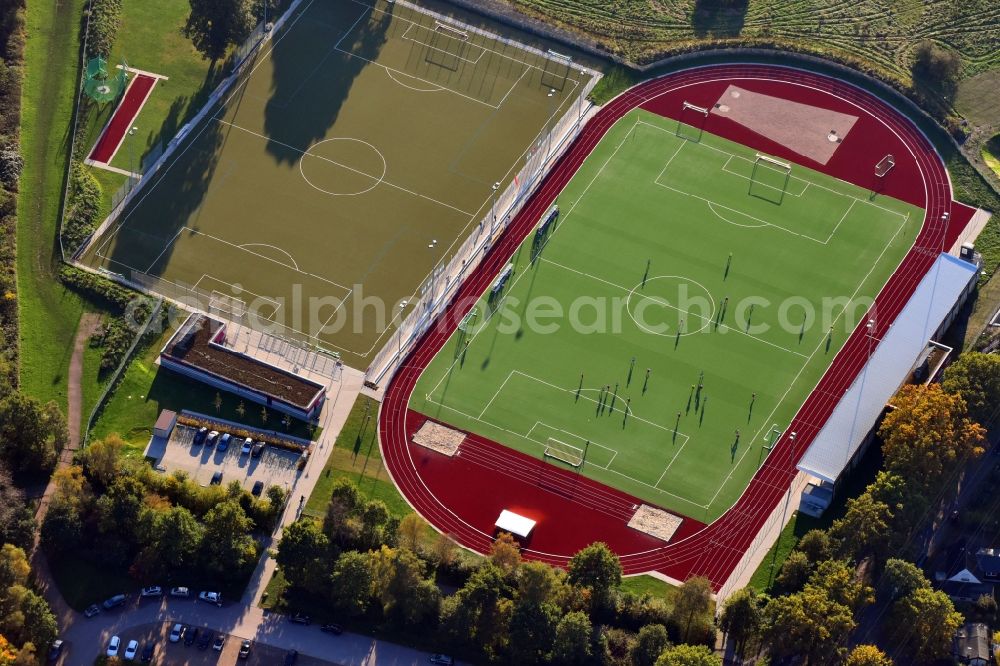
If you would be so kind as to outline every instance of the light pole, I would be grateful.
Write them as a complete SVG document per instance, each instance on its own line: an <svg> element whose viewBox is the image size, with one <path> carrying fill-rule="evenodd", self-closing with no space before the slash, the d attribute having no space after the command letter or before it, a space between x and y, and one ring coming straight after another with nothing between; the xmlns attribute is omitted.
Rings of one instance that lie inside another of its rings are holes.
<svg viewBox="0 0 1000 666"><path fill-rule="evenodd" d="M403 332L402 328L403 324L403 312L408 302L405 298L399 305L400 311L399 315L400 319L397 331L397 365L401 364L401 345Z"/></svg>
<svg viewBox="0 0 1000 666"><path fill-rule="evenodd" d="M129 189L130 193L134 186L136 177L135 172L134 153L133 138L139 128L134 126L128 131L129 139L128 141L129 145L129 160L130 172L129 179L130 185Z"/></svg>
<svg viewBox="0 0 1000 666"><path fill-rule="evenodd" d="M556 108L555 89L550 89L547 97L551 98L552 102L550 116L550 125L548 145L546 156L546 163L551 155L552 134L554 133L555 125L555 116Z"/></svg>
<svg viewBox="0 0 1000 666"><path fill-rule="evenodd" d="M493 197L491 219L490 236L491 240L494 234L497 220L496 208L497 200L497 194L500 186L500 182L495 182L492 186L492 199Z"/></svg>

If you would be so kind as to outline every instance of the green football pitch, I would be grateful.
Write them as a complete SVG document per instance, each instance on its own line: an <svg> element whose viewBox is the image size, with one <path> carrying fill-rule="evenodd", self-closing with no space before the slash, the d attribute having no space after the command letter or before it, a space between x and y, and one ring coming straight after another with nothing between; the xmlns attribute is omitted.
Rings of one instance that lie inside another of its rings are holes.
<svg viewBox="0 0 1000 666"><path fill-rule="evenodd" d="M595 73L503 37L498 26L461 24L401 1L304 0L205 120L180 133L178 149L148 178L115 223L88 247L83 262L140 282L165 295L238 316L247 313L296 339L340 352L347 364L363 369L392 333L401 313L395 304L415 298L437 264L450 257L489 212L496 182L501 192L523 166L536 137L566 113L579 113L576 99Z"/></svg>
<svg viewBox="0 0 1000 666"><path fill-rule="evenodd" d="M610 130L557 199L560 217L542 238L531 233L511 260L511 275L499 296L488 291L421 377L411 399L412 409L571 469L643 499L700 520L716 519L736 500L768 453L768 444L787 425L913 242L924 215L920 209L794 164L790 173L744 146L638 109L624 117Z"/></svg>

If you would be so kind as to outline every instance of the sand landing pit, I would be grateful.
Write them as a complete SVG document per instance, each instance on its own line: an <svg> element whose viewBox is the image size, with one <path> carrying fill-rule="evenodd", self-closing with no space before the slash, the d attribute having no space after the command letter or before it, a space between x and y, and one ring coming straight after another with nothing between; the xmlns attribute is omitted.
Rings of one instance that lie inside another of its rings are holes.
<svg viewBox="0 0 1000 666"><path fill-rule="evenodd" d="M465 433L431 421L426 421L413 436L413 442L419 445L450 457L455 455L465 438Z"/></svg>
<svg viewBox="0 0 1000 666"><path fill-rule="evenodd" d="M854 116L823 108L746 90L730 84L710 112L728 118L761 135L776 142L801 155L824 165L832 158L840 144L844 141L859 118Z"/></svg>
<svg viewBox="0 0 1000 666"><path fill-rule="evenodd" d="M642 504L629 521L627 526L664 541L669 541L681 524L683 518L649 505Z"/></svg>

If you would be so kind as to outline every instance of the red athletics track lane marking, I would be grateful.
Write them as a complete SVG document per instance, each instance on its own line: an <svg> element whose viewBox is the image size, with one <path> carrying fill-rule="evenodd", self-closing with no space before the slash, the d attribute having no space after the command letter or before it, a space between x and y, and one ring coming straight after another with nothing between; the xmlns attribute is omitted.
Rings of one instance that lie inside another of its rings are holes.
<svg viewBox="0 0 1000 666"><path fill-rule="evenodd" d="M123 98L107 126L95 145L88 159L102 163L109 163L120 146L126 134L156 84L157 78L142 74L137 74L129 85Z"/></svg>
<svg viewBox="0 0 1000 666"><path fill-rule="evenodd" d="M596 114L481 264L464 282L448 310L421 338L387 388L380 410L380 446L389 472L408 501L439 530L448 533L464 545L484 553L490 546L494 516L487 513L492 506L525 506L524 486L535 484L525 511L544 518L525 551L527 557L565 566L577 543L604 539L620 555L626 574L657 570L680 581L696 574L707 576L718 589L733 570L772 511L783 501L798 461L836 405L833 395L841 395L867 361L866 333L855 329L787 430L799 433L794 443L783 437L735 505L716 521L690 534L678 534L670 543L637 551L621 530L599 531L607 514L624 511L616 502L623 494L604 487L596 498L608 511L583 508L577 497L545 489L559 483L562 471L537 461L525 468L524 456L482 437L469 438L470 458L438 456L410 443L409 437L424 417L409 411L406 404L419 376L466 313L610 127L627 112L644 104L655 110L657 99L682 86L714 85L721 80L755 80L772 90L791 90L818 105L849 103L854 113L886 127L885 141L897 140L914 166L900 170L900 155L893 173L901 177L898 186L908 201L921 201L927 210L924 223L915 243L876 298L876 337L881 337L911 296L942 248L951 246L961 228L954 217L972 215L968 208L956 206L949 229L942 222L942 214L952 209L950 184L942 163L924 136L901 114L877 98L846 83L809 72L765 65L723 65L688 70L640 84L611 101ZM856 169L868 172L887 150L878 144ZM840 150L850 146L851 133Z"/></svg>

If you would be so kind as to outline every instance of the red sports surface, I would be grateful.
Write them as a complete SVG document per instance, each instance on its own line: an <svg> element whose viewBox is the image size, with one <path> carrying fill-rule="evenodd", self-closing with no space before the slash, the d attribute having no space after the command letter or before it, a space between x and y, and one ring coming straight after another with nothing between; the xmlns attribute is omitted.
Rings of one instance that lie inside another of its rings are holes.
<svg viewBox="0 0 1000 666"><path fill-rule="evenodd" d="M142 74L137 74L126 90L125 94L107 126L91 152L89 159L97 162L106 163L110 162L142 106L151 92L156 82L156 78Z"/></svg>
<svg viewBox="0 0 1000 666"><path fill-rule="evenodd" d="M764 65L723 65L688 70L640 84L608 103L589 122L480 265L459 288L448 309L419 340L386 389L380 412L380 443L387 468L404 496L426 520L468 548L487 553L493 539L493 524L502 509L509 509L538 521L523 555L563 567L575 552L593 541L605 541L619 556L626 574L656 570L681 581L693 575L707 576L717 589L726 581L772 512L782 503L797 471L795 466L838 403L832 396L842 395L868 360L868 346L863 328L855 330L785 432L797 432L795 441L783 436L734 506L709 526L686 517L677 533L666 543L633 530L625 525L641 500L469 433L456 456L448 457L411 443L412 435L428 417L408 409L408 401L419 376L461 320L611 126L635 107L676 119L684 101L711 108L729 84L770 95L860 116L858 121L825 167L714 113L707 118L705 130L764 152L925 208L924 224L910 251L878 295L875 338L882 338L942 250L949 249L975 210L953 202L946 168L926 138L898 111L872 95L849 84L810 72ZM874 165L888 152L896 156L896 166L880 184L874 176Z"/></svg>

